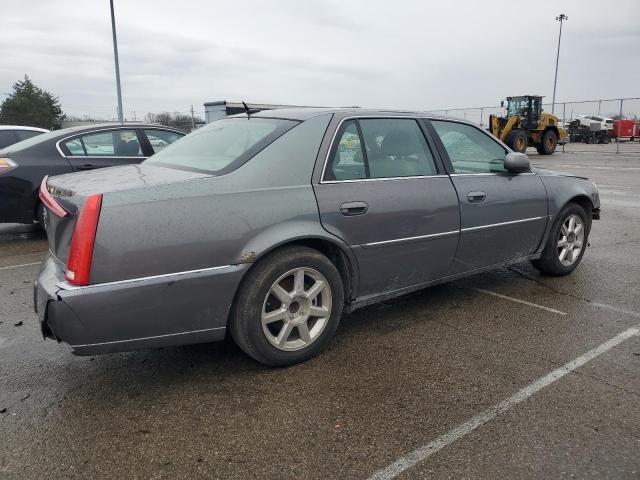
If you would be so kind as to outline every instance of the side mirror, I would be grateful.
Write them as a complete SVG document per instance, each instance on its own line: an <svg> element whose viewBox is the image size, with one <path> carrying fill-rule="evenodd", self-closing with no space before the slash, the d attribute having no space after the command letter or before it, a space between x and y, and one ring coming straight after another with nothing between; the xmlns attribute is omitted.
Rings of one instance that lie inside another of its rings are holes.
<svg viewBox="0 0 640 480"><path fill-rule="evenodd" d="M504 166L507 171L514 173L524 173L530 171L530 164L529 159L527 155L523 153L511 152L506 155L504 162Z"/></svg>
<svg viewBox="0 0 640 480"><path fill-rule="evenodd" d="M503 99L500 103L500 107L503 108L504 106L504 101Z"/></svg>

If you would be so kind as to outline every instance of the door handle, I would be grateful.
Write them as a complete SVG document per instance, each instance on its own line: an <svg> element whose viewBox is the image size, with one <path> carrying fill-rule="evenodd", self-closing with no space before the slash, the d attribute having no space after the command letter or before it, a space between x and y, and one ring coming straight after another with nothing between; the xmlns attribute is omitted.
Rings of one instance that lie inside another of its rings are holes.
<svg viewBox="0 0 640 480"><path fill-rule="evenodd" d="M486 198L486 193L484 192L479 191L475 191L473 192L469 192L467 195L468 201L472 203L477 203L484 202Z"/></svg>
<svg viewBox="0 0 640 480"><path fill-rule="evenodd" d="M368 210L368 205L366 202L358 201L353 202L345 202L340 205L340 213L345 216L351 216L364 215Z"/></svg>

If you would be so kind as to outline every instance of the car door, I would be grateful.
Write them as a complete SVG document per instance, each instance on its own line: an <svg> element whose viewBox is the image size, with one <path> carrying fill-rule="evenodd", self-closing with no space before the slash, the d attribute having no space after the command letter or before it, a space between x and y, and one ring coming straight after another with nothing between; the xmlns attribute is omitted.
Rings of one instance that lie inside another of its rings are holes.
<svg viewBox="0 0 640 480"><path fill-rule="evenodd" d="M137 128L117 128L86 133L66 139L60 142L61 150L69 161L74 171L88 170L98 168L138 163L146 158Z"/></svg>
<svg viewBox="0 0 640 480"><path fill-rule="evenodd" d="M391 118L349 118L342 121L336 131L326 158L321 179L314 187L323 227L346 242L352 248L357 260L360 274L358 297L366 297L424 283L446 275L456 249L459 231L459 213L457 196L451 181L430 149L421 126L415 118Z"/></svg>
<svg viewBox="0 0 640 480"><path fill-rule="evenodd" d="M538 176L531 172L516 174L508 172L504 167L504 159L508 151L488 133L470 124L446 120L430 120L430 124L459 198L461 221L460 242L450 274L454 274L478 269L526 257L534 253L541 241L548 221L547 200L546 190Z"/></svg>

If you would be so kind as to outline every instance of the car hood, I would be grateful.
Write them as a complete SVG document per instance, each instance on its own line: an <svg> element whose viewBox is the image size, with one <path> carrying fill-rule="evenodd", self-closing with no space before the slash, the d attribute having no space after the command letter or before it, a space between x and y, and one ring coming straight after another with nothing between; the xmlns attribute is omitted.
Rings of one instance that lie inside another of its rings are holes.
<svg viewBox="0 0 640 480"><path fill-rule="evenodd" d="M537 175L542 176L565 177L578 178L588 180L588 177L581 176L574 174L547 169L543 168L533 167L532 169Z"/></svg>
<svg viewBox="0 0 640 480"><path fill-rule="evenodd" d="M105 168L51 177L47 183L50 189L53 188L57 194L67 197L73 195L77 195L85 197L92 194L113 192L155 186L207 177L210 175L143 163L139 164Z"/></svg>

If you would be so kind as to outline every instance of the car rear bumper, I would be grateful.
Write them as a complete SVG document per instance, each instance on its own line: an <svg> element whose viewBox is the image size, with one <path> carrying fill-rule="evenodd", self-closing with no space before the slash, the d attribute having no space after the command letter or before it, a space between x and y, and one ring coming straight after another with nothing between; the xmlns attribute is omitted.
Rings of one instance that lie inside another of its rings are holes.
<svg viewBox="0 0 640 480"><path fill-rule="evenodd" d="M80 287L72 286L65 281L63 267L50 255L44 263L34 288L34 303L44 336L68 343L77 355L89 355L147 348L217 341L224 338L228 316L235 293L242 277L250 265L232 265Z"/></svg>

